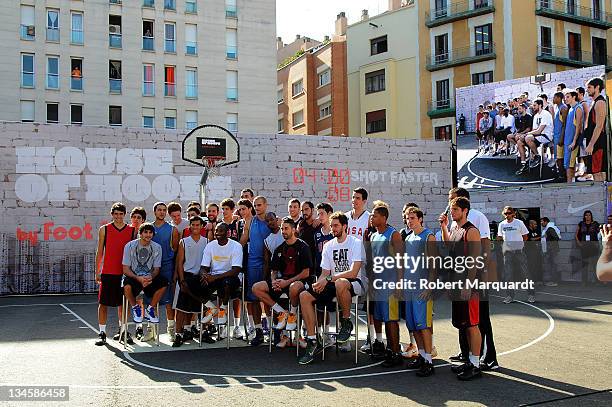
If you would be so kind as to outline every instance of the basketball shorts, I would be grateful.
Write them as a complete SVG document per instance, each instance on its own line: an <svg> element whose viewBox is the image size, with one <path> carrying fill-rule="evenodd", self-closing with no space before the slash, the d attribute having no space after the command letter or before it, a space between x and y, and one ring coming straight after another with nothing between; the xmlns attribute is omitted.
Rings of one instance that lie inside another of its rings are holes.
<svg viewBox="0 0 612 407"><path fill-rule="evenodd" d="M467 301L452 301L452 323L455 328L462 329L479 325L479 297L478 293L472 293L471 298Z"/></svg>
<svg viewBox="0 0 612 407"><path fill-rule="evenodd" d="M373 301L374 308L373 313L373 317L377 320L383 322L395 322L399 321L400 317L400 302L395 296L391 295L384 301Z"/></svg>
<svg viewBox="0 0 612 407"><path fill-rule="evenodd" d="M122 283L123 275L106 274L102 273L101 276L101 283L99 287L98 298L98 303L102 305L114 307L118 307L122 305L123 295Z"/></svg>
<svg viewBox="0 0 612 407"><path fill-rule="evenodd" d="M404 303L406 327L410 331L417 331L433 327L432 326L433 320L433 300L421 300L416 296L414 296Z"/></svg>

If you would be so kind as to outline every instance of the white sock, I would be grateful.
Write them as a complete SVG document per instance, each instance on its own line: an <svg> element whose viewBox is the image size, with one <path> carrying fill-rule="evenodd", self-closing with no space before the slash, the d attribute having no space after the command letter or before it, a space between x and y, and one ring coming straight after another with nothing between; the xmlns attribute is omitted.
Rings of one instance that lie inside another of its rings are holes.
<svg viewBox="0 0 612 407"><path fill-rule="evenodd" d="M293 315L297 314L297 306L295 306L291 305L290 308L290 313L295 314Z"/></svg>
<svg viewBox="0 0 612 407"><path fill-rule="evenodd" d="M522 160L521 159L521 164L525 164L527 162Z"/></svg>
<svg viewBox="0 0 612 407"><path fill-rule="evenodd" d="M207 308L212 309L216 308L216 303L215 305L212 301L208 301L205 305Z"/></svg>
<svg viewBox="0 0 612 407"><path fill-rule="evenodd" d="M429 363L433 363L432 360L432 358L431 353L424 353L424 359Z"/></svg>
<svg viewBox="0 0 612 407"><path fill-rule="evenodd" d="M234 325L235 327L239 327L240 325L240 317L234 317Z"/></svg>
<svg viewBox="0 0 612 407"><path fill-rule="evenodd" d="M376 336L375 328L373 324L370 324L368 328L369 330L370 338L375 338Z"/></svg>
<svg viewBox="0 0 612 407"><path fill-rule="evenodd" d="M409 332L410 339L410 343L412 344L416 344L416 343L413 332Z"/></svg>
<svg viewBox="0 0 612 407"><path fill-rule="evenodd" d="M425 358L425 354L426 356L424 349L418 349L419 355L424 358Z"/></svg>
<svg viewBox="0 0 612 407"><path fill-rule="evenodd" d="M287 311L277 303L275 303L272 307L273 310L278 313L285 312Z"/></svg>
<svg viewBox="0 0 612 407"><path fill-rule="evenodd" d="M383 336L382 332L380 333L377 332L375 335L376 340L380 342L384 341L383 340Z"/></svg>
<svg viewBox="0 0 612 407"><path fill-rule="evenodd" d="M472 365L478 367L479 365L479 356L476 356L471 353L473 352L470 352L469 355L469 360Z"/></svg>
<svg viewBox="0 0 612 407"><path fill-rule="evenodd" d="M255 329L262 329L262 324L260 323L261 324L256 324L254 325Z"/></svg>
<svg viewBox="0 0 612 407"><path fill-rule="evenodd" d="M105 332L106 334L106 324L99 324L99 331L101 332Z"/></svg>
<svg viewBox="0 0 612 407"><path fill-rule="evenodd" d="M308 335L307 338L309 340L314 340L316 339L316 335Z"/></svg>
<svg viewBox="0 0 612 407"><path fill-rule="evenodd" d="M249 315L248 318L248 326L250 327L254 327L255 323L254 325L254 320L252 315Z"/></svg>

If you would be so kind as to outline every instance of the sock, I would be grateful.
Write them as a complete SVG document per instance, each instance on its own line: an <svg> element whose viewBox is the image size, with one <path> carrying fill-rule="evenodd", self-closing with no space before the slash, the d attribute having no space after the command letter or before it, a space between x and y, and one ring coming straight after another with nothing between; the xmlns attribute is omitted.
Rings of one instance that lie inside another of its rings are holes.
<svg viewBox="0 0 612 407"><path fill-rule="evenodd" d="M295 306L291 305L290 308L290 313L295 314L293 315L297 314L297 306Z"/></svg>
<svg viewBox="0 0 612 407"><path fill-rule="evenodd" d="M307 338L309 340L316 340L316 335L308 335Z"/></svg>
<svg viewBox="0 0 612 407"><path fill-rule="evenodd" d="M376 334L374 324L370 324L369 327L370 341L371 339L376 337Z"/></svg>
<svg viewBox="0 0 612 407"><path fill-rule="evenodd" d="M239 327L240 325L240 317L234 317L234 325L235 327Z"/></svg>
<svg viewBox="0 0 612 407"><path fill-rule="evenodd" d="M272 307L273 310L278 313L285 312L286 312L284 308L282 307L277 303L275 303Z"/></svg>
<svg viewBox="0 0 612 407"><path fill-rule="evenodd" d="M175 326L175 321L170 319L167 320L168 326L170 328L174 328Z"/></svg>
<svg viewBox="0 0 612 407"><path fill-rule="evenodd" d="M419 355L424 358L425 358L425 351L422 349L418 349Z"/></svg>
<svg viewBox="0 0 612 407"><path fill-rule="evenodd" d="M411 332L409 332L410 338L410 343L412 344L416 344L415 337L414 339L414 334Z"/></svg>
<svg viewBox="0 0 612 407"><path fill-rule="evenodd" d="M105 332L106 334L106 324L99 324L99 331L101 332Z"/></svg>
<svg viewBox="0 0 612 407"><path fill-rule="evenodd" d="M432 360L432 358L431 353L424 353L424 359L429 363L433 363Z"/></svg>
<svg viewBox="0 0 612 407"><path fill-rule="evenodd" d="M525 164L527 162L522 160L521 159L521 164Z"/></svg>
<svg viewBox="0 0 612 407"><path fill-rule="evenodd" d="M377 332L375 335L376 341L382 342L383 340L383 336L382 332L380 333Z"/></svg>
<svg viewBox="0 0 612 407"><path fill-rule="evenodd" d="M248 326L250 327L254 327L255 323L254 325L254 320L252 315L249 315L248 318Z"/></svg>
<svg viewBox="0 0 612 407"><path fill-rule="evenodd" d="M472 365L476 367L480 366L479 365L479 356L473 355L471 351L469 354L469 360Z"/></svg>
<svg viewBox="0 0 612 407"><path fill-rule="evenodd" d="M209 300L205 305L207 308L212 309L216 308L216 305L212 302Z"/></svg>
<svg viewBox="0 0 612 407"><path fill-rule="evenodd" d="M261 324L256 324L254 325L255 329L262 329L262 324L260 323Z"/></svg>

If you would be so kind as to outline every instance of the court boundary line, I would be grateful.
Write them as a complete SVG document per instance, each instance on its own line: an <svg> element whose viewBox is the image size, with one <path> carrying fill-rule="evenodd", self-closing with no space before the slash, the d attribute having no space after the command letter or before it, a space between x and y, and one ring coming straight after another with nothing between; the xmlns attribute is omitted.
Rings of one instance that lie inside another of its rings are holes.
<svg viewBox="0 0 612 407"><path fill-rule="evenodd" d="M561 294L551 293L542 291L538 291L537 294L543 294L547 295L564 297L577 299L586 300L604 303L607 304L612 304L612 301L608 301L604 300L590 298L584 297L573 296Z"/></svg>

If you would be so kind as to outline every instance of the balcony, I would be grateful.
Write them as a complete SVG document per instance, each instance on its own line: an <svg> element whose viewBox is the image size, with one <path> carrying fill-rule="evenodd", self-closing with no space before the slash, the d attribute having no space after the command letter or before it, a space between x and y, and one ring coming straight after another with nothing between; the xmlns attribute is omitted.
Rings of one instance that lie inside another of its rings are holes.
<svg viewBox="0 0 612 407"><path fill-rule="evenodd" d="M585 7L580 7L573 5L566 1L542 0L537 0L535 14L540 16L552 18L570 22L589 26L606 30L612 27L612 13L607 13L600 9Z"/></svg>
<svg viewBox="0 0 612 407"><path fill-rule="evenodd" d="M164 90L164 96L168 96L172 97L176 96L176 87L175 83L165 83Z"/></svg>
<svg viewBox="0 0 612 407"><path fill-rule="evenodd" d="M143 37L142 48L143 50L152 51L154 50L154 37L144 36Z"/></svg>
<svg viewBox="0 0 612 407"><path fill-rule="evenodd" d="M484 47L470 47L458 48L450 50L446 53L434 55L431 54L426 57L426 69L430 72L457 66L494 59L496 58L495 44L493 42L491 45Z"/></svg>
<svg viewBox="0 0 612 407"><path fill-rule="evenodd" d="M79 76L80 77L75 76L71 76L71 90L78 91L82 91L83 89L83 78Z"/></svg>
<svg viewBox="0 0 612 407"><path fill-rule="evenodd" d="M226 99L229 101L237 101L238 99L238 89L236 88L227 88L226 95Z"/></svg>
<svg viewBox="0 0 612 407"><path fill-rule="evenodd" d="M494 0L469 0L456 3L451 3L448 8L436 9L425 13L425 25L430 28L438 26L456 21L490 13L495 12Z"/></svg>
<svg viewBox="0 0 612 407"><path fill-rule="evenodd" d="M581 51L562 47L547 47L537 46L537 59L538 61L574 67L586 67L600 65L605 65L606 72L612 71L612 57L595 53L585 51Z"/></svg>
<svg viewBox="0 0 612 407"><path fill-rule="evenodd" d="M109 79L109 92L113 94L121 94L122 90L122 80L120 79Z"/></svg>
<svg viewBox="0 0 612 407"><path fill-rule="evenodd" d="M47 27L46 38L47 41L54 42L59 42L60 39L59 28Z"/></svg>
<svg viewBox="0 0 612 407"><path fill-rule="evenodd" d="M173 39L165 39L164 50L167 53L176 53L176 47L175 40Z"/></svg>
<svg viewBox="0 0 612 407"><path fill-rule="evenodd" d="M193 41L185 41L185 53L188 55L197 55L197 43Z"/></svg>
<svg viewBox="0 0 612 407"><path fill-rule="evenodd" d="M122 48L122 38L121 34L117 34L111 33L109 35L109 47L114 48Z"/></svg>
<svg viewBox="0 0 612 407"><path fill-rule="evenodd" d="M450 99L446 99L442 100L432 100L428 102L427 109L427 114L431 119L449 117L454 117L456 110L454 105L454 101Z"/></svg>

